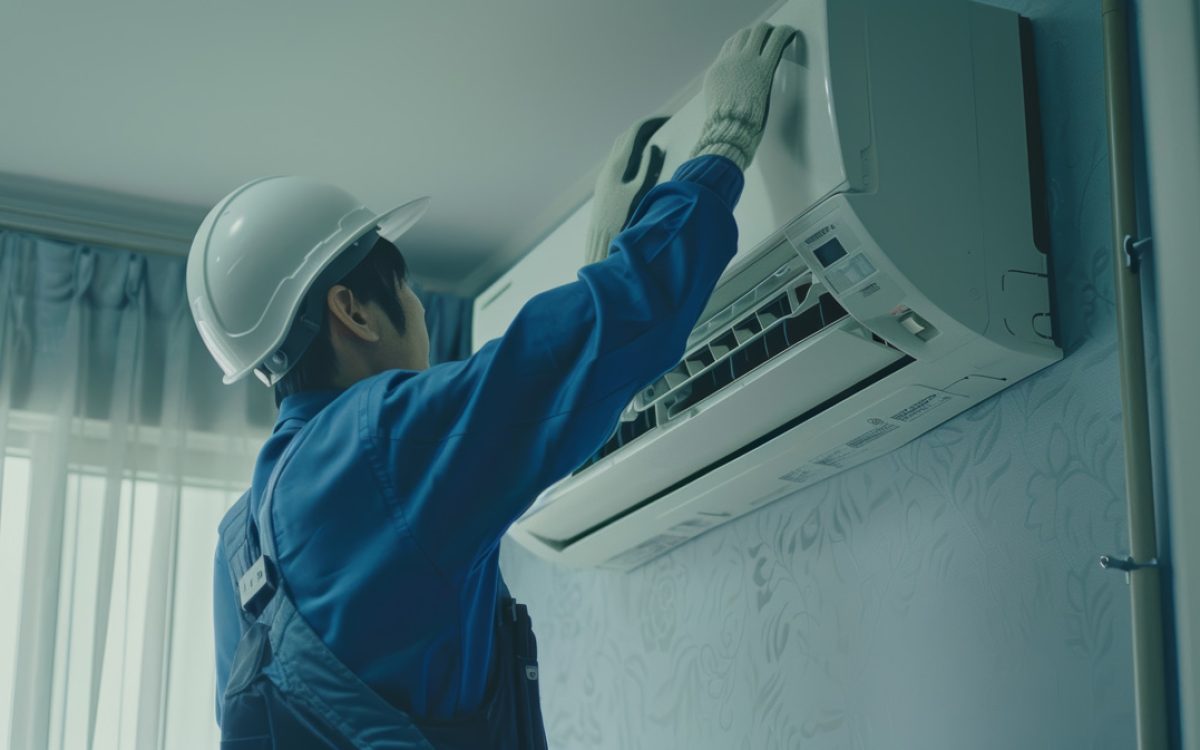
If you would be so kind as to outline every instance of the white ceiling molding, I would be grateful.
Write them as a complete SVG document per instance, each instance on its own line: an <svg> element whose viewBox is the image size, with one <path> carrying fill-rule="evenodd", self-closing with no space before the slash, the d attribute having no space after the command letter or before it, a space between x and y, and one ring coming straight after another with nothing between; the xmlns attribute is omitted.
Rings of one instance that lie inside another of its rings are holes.
<svg viewBox="0 0 1200 750"><path fill-rule="evenodd" d="M33 177L0 173L0 227L72 242L152 253L186 256L194 234L206 213L205 209Z"/></svg>

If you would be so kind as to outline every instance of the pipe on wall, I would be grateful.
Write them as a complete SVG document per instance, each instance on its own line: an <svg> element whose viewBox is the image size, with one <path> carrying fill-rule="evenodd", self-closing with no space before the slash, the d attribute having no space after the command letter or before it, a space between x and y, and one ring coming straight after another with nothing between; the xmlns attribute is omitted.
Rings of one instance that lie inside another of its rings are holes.
<svg viewBox="0 0 1200 750"><path fill-rule="evenodd" d="M1136 266L1126 263L1127 240L1137 236L1134 184L1127 6L1125 0L1102 0L1104 55L1104 73L1112 194L1116 312L1130 546L1130 560L1125 566L1130 586L1135 704L1139 750L1165 750L1169 743L1164 665L1163 612L1160 570L1158 566L1149 425L1141 294Z"/></svg>

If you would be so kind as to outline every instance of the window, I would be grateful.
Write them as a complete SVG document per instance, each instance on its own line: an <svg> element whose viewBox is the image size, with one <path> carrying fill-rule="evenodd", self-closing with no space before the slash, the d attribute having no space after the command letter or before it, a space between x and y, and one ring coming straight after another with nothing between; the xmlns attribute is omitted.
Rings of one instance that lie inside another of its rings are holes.
<svg viewBox="0 0 1200 750"><path fill-rule="evenodd" d="M17 730L17 738L44 737L48 748L126 748L141 744L168 748L218 747L219 735L214 713L215 676L211 611L213 558L220 518L245 489L211 471L162 483L151 471L107 470L92 461L69 461L67 473L53 471L54 451L38 451L38 435L28 432L29 440L9 440L10 450L4 457L0 504L0 623L0 746L8 746ZM224 466L223 473L248 477L254 448L246 445L246 456L234 462L188 450L188 466ZM72 439L68 453L75 459L99 455L82 439ZM48 675L33 692L22 675ZM40 701L26 693L41 692ZM58 503L41 500L58 496Z"/></svg>

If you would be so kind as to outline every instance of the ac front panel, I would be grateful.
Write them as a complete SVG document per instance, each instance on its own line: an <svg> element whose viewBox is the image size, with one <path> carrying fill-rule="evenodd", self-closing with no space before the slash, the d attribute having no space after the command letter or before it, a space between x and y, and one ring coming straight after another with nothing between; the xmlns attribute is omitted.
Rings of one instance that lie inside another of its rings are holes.
<svg viewBox="0 0 1200 750"><path fill-rule="evenodd" d="M929 370L955 366L951 363L910 363L877 383L746 452L715 466L690 482L635 509L609 518L609 522L567 546L536 536L524 522L514 526L509 533L528 548L548 559L571 565L630 570L713 527L897 448L1008 386L1010 381L982 378L973 383L968 394L925 387L915 383L931 375ZM1027 375L1045 366L1042 359L1024 358ZM958 356L971 357L964 349Z"/></svg>

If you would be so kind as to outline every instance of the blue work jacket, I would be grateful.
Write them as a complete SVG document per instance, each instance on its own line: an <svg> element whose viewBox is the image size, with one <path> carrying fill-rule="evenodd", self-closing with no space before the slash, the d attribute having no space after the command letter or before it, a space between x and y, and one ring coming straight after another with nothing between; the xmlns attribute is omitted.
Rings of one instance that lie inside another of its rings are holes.
<svg viewBox="0 0 1200 750"><path fill-rule="evenodd" d="M279 566L298 612L338 657L387 701L417 717L452 718L477 708L484 697L491 657L495 604L504 586L498 570L499 539L544 489L583 463L610 435L623 408L638 391L679 361L689 334L738 244L732 211L744 185L740 170L724 157L708 156L691 160L646 195L605 261L581 268L577 280L535 296L520 311L506 332L468 359L417 371L391 370L360 381L344 391L304 392L284 398L274 431L260 451L252 478L250 508L256 515L265 483L285 446L309 423L291 461L281 473L272 512ZM241 630L237 598L225 560L218 549L214 580L218 712Z"/></svg>

